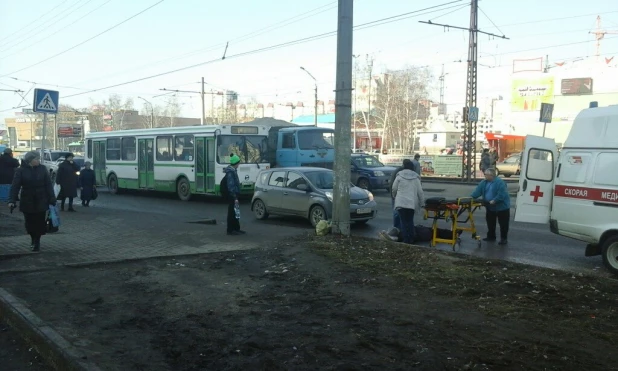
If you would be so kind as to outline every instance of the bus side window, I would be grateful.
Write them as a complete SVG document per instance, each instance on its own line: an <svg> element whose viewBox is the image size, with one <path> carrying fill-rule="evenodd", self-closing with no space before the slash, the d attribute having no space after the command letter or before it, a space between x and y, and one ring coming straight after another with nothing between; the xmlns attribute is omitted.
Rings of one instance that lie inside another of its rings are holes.
<svg viewBox="0 0 618 371"><path fill-rule="evenodd" d="M282 148L289 149L295 149L296 145L295 147L294 133L283 133L282 138Z"/></svg>
<svg viewBox="0 0 618 371"><path fill-rule="evenodd" d="M157 161L173 161L172 136L159 136L156 141L157 149L156 153L156 157Z"/></svg>
<svg viewBox="0 0 618 371"><path fill-rule="evenodd" d="M92 158L92 148L93 150L92 140L88 140L87 143L87 156L88 158Z"/></svg>
<svg viewBox="0 0 618 371"><path fill-rule="evenodd" d="M122 160L132 161L136 160L136 141L135 137L123 137L122 140Z"/></svg>
<svg viewBox="0 0 618 371"><path fill-rule="evenodd" d="M175 136L174 156L176 161L193 161L194 146L193 141L193 135L186 135L180 136Z"/></svg>

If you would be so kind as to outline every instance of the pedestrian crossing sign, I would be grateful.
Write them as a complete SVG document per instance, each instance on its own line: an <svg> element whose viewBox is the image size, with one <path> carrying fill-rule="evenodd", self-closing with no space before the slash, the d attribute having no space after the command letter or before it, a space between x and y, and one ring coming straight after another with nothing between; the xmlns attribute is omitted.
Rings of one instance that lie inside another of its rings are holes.
<svg viewBox="0 0 618 371"><path fill-rule="evenodd" d="M553 112L554 104L544 103L541 104L540 115L540 120L538 121L545 123L551 123L553 115Z"/></svg>
<svg viewBox="0 0 618 371"><path fill-rule="evenodd" d="M50 113L57 113L59 104L59 92L50 90L40 89L35 89L34 92L33 112Z"/></svg>

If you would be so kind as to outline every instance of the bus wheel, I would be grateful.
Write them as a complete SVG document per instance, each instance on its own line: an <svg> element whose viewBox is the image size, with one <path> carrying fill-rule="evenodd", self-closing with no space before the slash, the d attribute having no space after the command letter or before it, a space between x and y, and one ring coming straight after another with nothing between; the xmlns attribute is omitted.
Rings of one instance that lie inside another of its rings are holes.
<svg viewBox="0 0 618 371"><path fill-rule="evenodd" d="M607 269L612 273L618 275L618 234L614 234L606 239L603 244L602 249L602 253L603 261Z"/></svg>
<svg viewBox="0 0 618 371"><path fill-rule="evenodd" d="M111 194L118 194L119 190L118 185L118 180L116 175L115 174L111 174L108 179L108 187Z"/></svg>
<svg viewBox="0 0 618 371"><path fill-rule="evenodd" d="M182 177L178 180L177 185L177 193L180 200L185 201L189 201L191 197L191 193L190 184L187 178Z"/></svg>

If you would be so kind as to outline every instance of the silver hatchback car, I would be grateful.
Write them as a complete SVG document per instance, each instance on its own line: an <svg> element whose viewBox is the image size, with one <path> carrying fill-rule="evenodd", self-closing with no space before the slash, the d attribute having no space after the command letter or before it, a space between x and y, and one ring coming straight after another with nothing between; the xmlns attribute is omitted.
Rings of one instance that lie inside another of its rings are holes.
<svg viewBox="0 0 618 371"><path fill-rule="evenodd" d="M307 218L314 227L320 220L329 220L332 215L332 204L334 181L334 171L322 168L300 167L292 168L276 168L262 171L258 176L252 201L252 211L257 219L265 219L270 215L293 215ZM377 205L371 192L350 184L350 220L359 223L365 223L377 216Z"/></svg>

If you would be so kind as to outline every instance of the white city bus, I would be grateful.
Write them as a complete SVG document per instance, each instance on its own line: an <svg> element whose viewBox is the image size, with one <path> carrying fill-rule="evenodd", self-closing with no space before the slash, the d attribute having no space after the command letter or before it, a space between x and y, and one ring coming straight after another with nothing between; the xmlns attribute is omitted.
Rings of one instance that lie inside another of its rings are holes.
<svg viewBox="0 0 618 371"><path fill-rule="evenodd" d="M97 185L107 185L112 193L127 189L151 190L176 193L181 200L189 200L192 194L219 194L219 184L224 175L224 170L229 164L230 153L237 154L242 160L237 172L241 183L241 194L253 194L256 177L259 171L269 167L268 154L268 126L248 125L208 125L201 126L142 129L105 132L90 132L86 137L86 159L92 162L96 177Z"/></svg>

